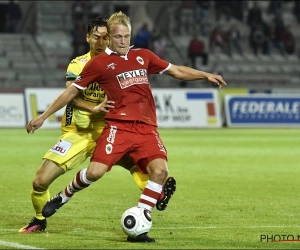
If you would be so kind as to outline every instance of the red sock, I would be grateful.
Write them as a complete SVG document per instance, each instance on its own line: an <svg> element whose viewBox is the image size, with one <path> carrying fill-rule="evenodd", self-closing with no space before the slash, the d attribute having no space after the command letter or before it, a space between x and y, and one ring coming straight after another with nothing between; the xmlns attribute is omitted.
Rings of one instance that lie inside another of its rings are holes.
<svg viewBox="0 0 300 250"><path fill-rule="evenodd" d="M94 182L92 182L86 179L86 174L87 168L86 168L84 169L83 169L78 172L77 173L74 178L67 186L62 192L61 195L63 199L63 202L68 201L74 194L75 193L84 189Z"/></svg>
<svg viewBox="0 0 300 250"><path fill-rule="evenodd" d="M162 191L162 185L156 183L150 180L148 180L147 184L142 193L139 200L138 207L141 207L151 212L156 204L158 199L159 198Z"/></svg>

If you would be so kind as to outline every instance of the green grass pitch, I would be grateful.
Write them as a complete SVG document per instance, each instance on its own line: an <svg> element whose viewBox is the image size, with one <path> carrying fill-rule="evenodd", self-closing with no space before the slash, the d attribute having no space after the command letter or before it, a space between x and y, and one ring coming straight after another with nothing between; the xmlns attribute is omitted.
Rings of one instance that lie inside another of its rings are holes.
<svg viewBox="0 0 300 250"><path fill-rule="evenodd" d="M149 235L157 239L155 244L128 243L120 225L120 218L124 210L137 204L140 193L128 172L117 165L100 180L88 188L78 193L52 217L48 218L48 226L46 232L23 235L17 232L35 215L30 200L31 183L43 155L56 141L60 134L60 130L37 130L34 135L28 135L24 129L0 129L0 192L1 196L0 209L0 249L26 249L30 248L59 249L250 249L283 249L300 248L300 212L300 130L296 128L287 129L279 128L269 129L224 128L220 129L159 129L160 133L168 151L170 175L177 178L177 190L165 211L161 212L156 210L152 211L153 225ZM54 195L68 184L79 169L89 165L87 161L77 169L67 173L55 181L50 188L51 195ZM271 242L272 237L276 240L288 240L290 241ZM269 237L268 241L263 237Z"/></svg>

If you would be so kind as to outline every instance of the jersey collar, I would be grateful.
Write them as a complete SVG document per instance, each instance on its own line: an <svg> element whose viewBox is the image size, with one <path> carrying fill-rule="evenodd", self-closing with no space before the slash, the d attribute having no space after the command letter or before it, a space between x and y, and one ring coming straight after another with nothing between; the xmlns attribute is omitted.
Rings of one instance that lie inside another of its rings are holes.
<svg viewBox="0 0 300 250"><path fill-rule="evenodd" d="M118 53L114 51L113 51L109 48L108 47L105 49L105 53L108 53L106 54L111 55L113 53L118 55ZM129 49L125 55L121 55L120 57L126 59L124 60L128 60L128 57L127 56L129 51L134 45L130 46L129 45Z"/></svg>

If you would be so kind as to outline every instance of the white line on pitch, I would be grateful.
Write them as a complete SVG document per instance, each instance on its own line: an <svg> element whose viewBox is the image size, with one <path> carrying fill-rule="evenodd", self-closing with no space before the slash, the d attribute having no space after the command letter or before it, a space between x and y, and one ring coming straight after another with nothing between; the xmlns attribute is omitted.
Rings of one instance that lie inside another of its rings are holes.
<svg viewBox="0 0 300 250"><path fill-rule="evenodd" d="M194 229L223 229L228 228L228 229L232 228L241 229L249 229L254 228L252 229L259 228L300 228L300 226L298 225L288 225L284 226L276 225L265 225L257 226L253 225L255 226L193 226L175 227L152 227L153 229L158 230L175 230ZM13 232L13 231L17 232L17 230L15 229L0 229L0 232ZM88 230L87 228L86 230Z"/></svg>
<svg viewBox="0 0 300 250"><path fill-rule="evenodd" d="M265 225L261 226L195 226L177 227L167 227L161 228L153 227L153 229L158 230L175 230L192 229L214 229L235 228L239 229L264 228L299 228L300 226L295 226L291 225L287 226L278 226Z"/></svg>
<svg viewBox="0 0 300 250"><path fill-rule="evenodd" d="M32 246L26 245L22 245L18 243L14 242L1 241L0 239L0 245L7 247L11 247L21 249L44 249L42 248L37 248Z"/></svg>

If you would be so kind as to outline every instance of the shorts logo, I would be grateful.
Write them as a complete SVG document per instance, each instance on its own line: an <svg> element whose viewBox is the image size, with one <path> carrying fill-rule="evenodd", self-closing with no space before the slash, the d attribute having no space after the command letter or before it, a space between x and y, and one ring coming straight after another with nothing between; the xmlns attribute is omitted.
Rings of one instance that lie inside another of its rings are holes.
<svg viewBox="0 0 300 250"><path fill-rule="evenodd" d="M158 143L158 148L159 146L160 151L164 152L166 155L166 150L161 140L158 135L155 131L152 131L152 132L155 136Z"/></svg>
<svg viewBox="0 0 300 250"><path fill-rule="evenodd" d="M113 144L107 144L105 149L107 154L111 154L113 146L111 145Z"/></svg>
<svg viewBox="0 0 300 250"><path fill-rule="evenodd" d="M70 149L72 145L73 144L65 140L61 140L57 142L49 151L55 153L59 155L64 156L67 154Z"/></svg>
<svg viewBox="0 0 300 250"><path fill-rule="evenodd" d="M147 73L147 70L143 69L138 69L136 70L130 71L119 74L116 77L120 85L121 89L123 89L131 86L137 84L149 84Z"/></svg>
<svg viewBox="0 0 300 250"><path fill-rule="evenodd" d="M115 136L117 131L117 127L115 126L111 126L109 135L107 139L108 142L113 144L115 139Z"/></svg>
<svg viewBox="0 0 300 250"><path fill-rule="evenodd" d="M144 65L144 60L139 56L135 59L142 65Z"/></svg>

